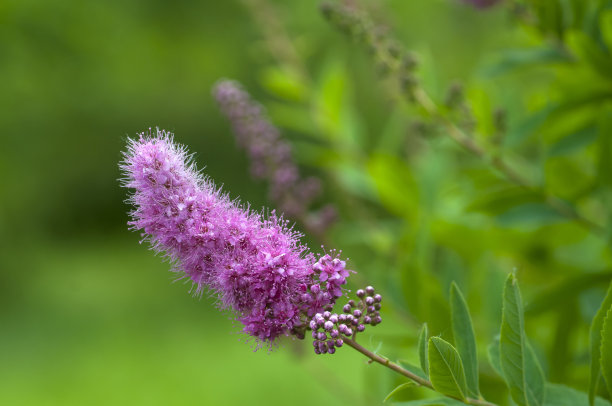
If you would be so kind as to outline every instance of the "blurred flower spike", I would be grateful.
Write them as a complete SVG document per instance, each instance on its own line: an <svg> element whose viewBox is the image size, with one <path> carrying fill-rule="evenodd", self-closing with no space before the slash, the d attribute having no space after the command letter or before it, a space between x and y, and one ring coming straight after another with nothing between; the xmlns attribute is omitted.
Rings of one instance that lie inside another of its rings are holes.
<svg viewBox="0 0 612 406"><path fill-rule="evenodd" d="M337 214L333 205L329 204L317 211L311 211L312 204L321 193L321 181L315 177L302 178L294 161L290 144L284 140L278 128L274 126L266 116L264 107L253 99L238 82L230 80L221 80L214 87L213 94L222 112L229 120L239 147L244 149L250 158L252 176L257 179L267 179L270 186L270 198L287 217L297 220L309 231L321 237L334 222Z"/></svg>
<svg viewBox="0 0 612 406"><path fill-rule="evenodd" d="M186 148L175 143L171 133L158 129L140 134L137 139L130 139L120 166L124 176L122 180L123 186L133 190L128 200L134 207L129 224L133 230L140 230L155 252L164 254L173 264L173 270L179 274L179 278L192 281L196 294L207 291L217 297L219 308L230 310L244 326L243 332L257 339L257 349L263 344L272 344L279 336L288 335L303 338L313 315L330 309L343 292L349 272L344 261L340 260L334 252L317 258L299 240L301 234L293 230L282 217L277 216L274 211L268 216L241 206L232 200L197 170Z"/></svg>

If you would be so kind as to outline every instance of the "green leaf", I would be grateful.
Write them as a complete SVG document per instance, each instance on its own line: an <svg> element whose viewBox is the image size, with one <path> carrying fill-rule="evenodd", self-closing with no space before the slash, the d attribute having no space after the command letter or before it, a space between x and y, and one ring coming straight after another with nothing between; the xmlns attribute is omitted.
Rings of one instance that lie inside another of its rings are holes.
<svg viewBox="0 0 612 406"><path fill-rule="evenodd" d="M439 337L432 337L429 341L429 347L428 351L430 379L435 390L445 395L459 399L465 399L468 393L464 368L459 354L453 346Z"/></svg>
<svg viewBox="0 0 612 406"><path fill-rule="evenodd" d="M498 216L497 220L500 225L507 227L524 226L528 225L535 226L541 226L566 221L567 219L546 204L540 203L527 203L515 207Z"/></svg>
<svg viewBox="0 0 612 406"><path fill-rule="evenodd" d="M304 84L299 76L294 72L288 69L283 69L275 67L270 67L261 72L261 83L264 88L273 95L285 100L292 101L303 101L308 93L308 87Z"/></svg>
<svg viewBox="0 0 612 406"><path fill-rule="evenodd" d="M588 146L598 139L598 127L594 125L589 125L569 134L558 140L553 144L550 147L547 153L549 157L552 157L574 153L578 149Z"/></svg>
<svg viewBox="0 0 612 406"><path fill-rule="evenodd" d="M406 382L399 385L395 388L387 395L383 401L384 403L396 393L404 389L411 387L416 386L416 383L412 381L408 381L410 382Z"/></svg>
<svg viewBox="0 0 612 406"><path fill-rule="evenodd" d="M530 137L546 123L549 117L558 107L556 104L550 104L519 122L512 125L508 133L504 138L504 146L509 147L514 147L519 145Z"/></svg>
<svg viewBox="0 0 612 406"><path fill-rule="evenodd" d="M398 360L398 363L405 369L415 374L420 377L425 379L429 379L422 369L422 368L409 362L409 361L402 360Z"/></svg>
<svg viewBox="0 0 612 406"><path fill-rule="evenodd" d="M587 402L587 394L566 386L558 384L546 384L546 393L544 406L564 406L585 405ZM611 403L601 398L596 398L593 406L610 406Z"/></svg>
<svg viewBox="0 0 612 406"><path fill-rule="evenodd" d="M422 369L428 377L429 373L428 364L428 330L427 323L424 323L419 334L418 343L418 348L420 363Z"/></svg>
<svg viewBox="0 0 612 406"><path fill-rule="evenodd" d="M603 271L605 272L590 273L582 274L567 278L562 282L545 291L538 294L525 308L525 314L534 315L559 308L568 301L576 298L582 293L587 290L605 283L609 283L612 278L612 271ZM598 336L601 329L601 324L596 332Z"/></svg>
<svg viewBox="0 0 612 406"><path fill-rule="evenodd" d="M405 402L394 403L398 405L409 406L461 406L459 405L466 406L463 402L456 400L448 398L433 398L429 399L421 399Z"/></svg>
<svg viewBox="0 0 612 406"><path fill-rule="evenodd" d="M519 406L537 406L542 405L544 390L544 377L541 369L530 348L527 344L524 329L524 318L522 301L516 278L513 274L510 274L506 282L503 295L503 307L500 343L500 363L503 374L509 387L512 398Z"/></svg>
<svg viewBox="0 0 612 406"><path fill-rule="evenodd" d="M479 396L478 373L478 363L477 356L476 341L472 322L467 304L461 292L455 282L452 282L450 292L451 322L455 345L462 360L465 371L466 380L470 396L477 398Z"/></svg>
<svg viewBox="0 0 612 406"><path fill-rule="evenodd" d="M505 186L500 188L496 188L490 192L481 192L478 198L471 202L466 210L482 212L493 215L500 215L515 207L526 204L533 203L541 203L545 202L545 197L540 194L522 187L514 186Z"/></svg>
<svg viewBox="0 0 612 406"><path fill-rule="evenodd" d="M600 359L601 353L602 330L608 309L612 306L612 282L609 286L607 293L591 324L590 331L590 340L591 362L588 397L589 395L589 404L592 406L596 395L599 383L601 379Z"/></svg>
<svg viewBox="0 0 612 406"><path fill-rule="evenodd" d="M603 39L607 47L609 52L612 52L612 10L608 10L601 13L600 20L600 27Z"/></svg>
<svg viewBox="0 0 612 406"><path fill-rule="evenodd" d="M598 172L597 176L600 183L608 187L612 187L612 178L609 173L612 173L612 143L610 135L612 132L612 107L607 107L601 112L601 116L598 123L599 132L598 159Z"/></svg>
<svg viewBox="0 0 612 406"><path fill-rule="evenodd" d="M572 49L581 59L589 64L592 69L603 77L608 79L612 78L612 58L601 49L597 43L584 32L576 31L570 31L568 34L568 43Z"/></svg>
<svg viewBox="0 0 612 406"><path fill-rule="evenodd" d="M603 326L601 332L601 355L600 359L601 369L601 373L604 378L609 393L612 397L612 306L610 306L607 311L606 316L603 322Z"/></svg>
<svg viewBox="0 0 612 406"><path fill-rule="evenodd" d="M359 147L359 144L355 138L356 134L351 130L352 123L349 123L349 112L352 107L352 100L347 73L347 69L339 59L332 59L323 65L321 75L315 88L314 99L314 116L319 128L332 140L338 140L353 148Z"/></svg>
<svg viewBox="0 0 612 406"><path fill-rule="evenodd" d="M374 154L367 163L367 168L372 180L376 187L381 204L390 212L400 217L412 219L416 217L419 209L419 189L410 167L396 156L388 154Z"/></svg>
<svg viewBox="0 0 612 406"><path fill-rule="evenodd" d="M545 389L546 381L543 370L540 364L533 348L526 336L525 339L525 374L527 386L529 393L529 395L534 397L534 404L539 404L536 402L542 402L545 395Z"/></svg>
<svg viewBox="0 0 612 406"><path fill-rule="evenodd" d="M495 371L499 376L503 377L501 366L500 355L500 337L498 334L494 339L494 340L489 346L487 350L488 359L490 364Z"/></svg>
<svg viewBox="0 0 612 406"><path fill-rule="evenodd" d="M557 47L544 47L542 48L519 49L506 51L485 67L481 73L486 77L490 78L504 74L509 73L521 68L532 68L537 65L545 64L564 63L573 61L568 54Z"/></svg>

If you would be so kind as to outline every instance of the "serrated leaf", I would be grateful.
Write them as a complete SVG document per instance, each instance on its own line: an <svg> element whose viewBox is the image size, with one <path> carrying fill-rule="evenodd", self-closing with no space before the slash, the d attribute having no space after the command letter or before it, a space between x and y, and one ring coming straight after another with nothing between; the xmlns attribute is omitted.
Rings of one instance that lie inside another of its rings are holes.
<svg viewBox="0 0 612 406"><path fill-rule="evenodd" d="M455 282L452 282L450 292L451 323L455 345L463 363L469 395L476 398L479 396L478 373L478 364L475 335L468 307L464 297Z"/></svg>
<svg viewBox="0 0 612 406"><path fill-rule="evenodd" d="M503 295L503 305L502 322L500 338L500 363L503 374L513 399L520 406L537 406L542 405L544 390L544 377L536 359L527 344L524 329L524 317L522 301L516 278L511 273L506 282Z"/></svg>
<svg viewBox="0 0 612 406"><path fill-rule="evenodd" d="M428 377L429 373L428 364L428 330L427 323L424 323L419 334L418 343L418 348L420 363L422 369Z"/></svg>
<svg viewBox="0 0 612 406"><path fill-rule="evenodd" d="M612 306L610 306L607 311L606 316L603 322L603 326L601 332L601 347L600 351L601 355L600 357L601 373L606 383L608 392L612 397Z"/></svg>
<svg viewBox="0 0 612 406"><path fill-rule="evenodd" d="M556 384L546 384L546 394L544 404L544 406L562 406L585 405L587 402L587 394L564 385ZM595 399L594 406L610 406L611 403L599 397Z"/></svg>
<svg viewBox="0 0 612 406"><path fill-rule="evenodd" d="M429 341L429 346L428 351L430 380L435 390L445 395L459 399L466 399L468 392L464 368L459 354L453 346L444 340L438 337L432 337Z"/></svg>
<svg viewBox="0 0 612 406"><path fill-rule="evenodd" d="M383 401L384 403L396 393L402 390L407 388L416 386L416 383L415 383L411 381L410 382L406 382L401 384L396 387L387 395Z"/></svg>
<svg viewBox="0 0 612 406"><path fill-rule="evenodd" d="M591 360L589 384L589 389L588 393L589 399L589 404L592 406L596 395L599 383L601 379L601 370L600 363L602 334L603 324L607 314L607 310L612 306L612 283L611 283L604 299L591 324L590 331L590 342Z"/></svg>

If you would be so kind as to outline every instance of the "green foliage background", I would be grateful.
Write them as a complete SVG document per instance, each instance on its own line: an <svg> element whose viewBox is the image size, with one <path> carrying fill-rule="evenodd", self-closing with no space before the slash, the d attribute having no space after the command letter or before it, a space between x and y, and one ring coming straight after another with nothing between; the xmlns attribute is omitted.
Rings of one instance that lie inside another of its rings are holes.
<svg viewBox="0 0 612 406"><path fill-rule="evenodd" d="M315 357L308 342L283 342L281 350L252 352L227 315L215 311L212 300L191 298L186 285L172 284L167 265L138 243L139 235L127 231L125 191L118 187L118 163L126 138L155 125L176 132L176 140L189 146L201 168L233 195L258 207L269 206L265 184L249 180L247 159L236 147L228 125L209 94L214 83L224 77L237 79L266 106L273 121L283 129L304 172L317 174L325 181L325 199L339 206L341 219L328 235L327 247L341 248L359 274L352 285L371 283L385 294L384 322L361 341L388 356L418 365L417 343L421 322L428 322L429 334L453 342L448 292L454 280L462 290L472 315L480 362L481 392L492 401L509 404L507 388L488 361L486 348L500 331L502 294L508 272L517 272L526 308L525 328L548 381L587 391L589 368L589 327L612 276L610 242L612 158L612 12L588 13L605 1L544 1L538 25L520 24L502 6L483 13L451 0L373 0L360 3L419 59L418 78L440 104L453 81L462 81L476 124L477 139L495 156L500 155L538 189L535 193L511 184L487 162L465 152L436 129L419 109L398 100L395 82L381 78L373 58L323 20L316 2L269 2L296 51L296 60L272 53L266 28L242 1L75 1L5 0L0 3L0 119L2 125L0 229L0 405L145 404L378 404L401 380L344 348L332 357ZM604 227L604 233L592 232L546 205L548 195L558 196L585 218ZM394 396L397 400L428 396L424 389L410 388ZM494 120L497 108L506 110L507 130L500 134ZM306 237L314 248L322 243Z"/></svg>

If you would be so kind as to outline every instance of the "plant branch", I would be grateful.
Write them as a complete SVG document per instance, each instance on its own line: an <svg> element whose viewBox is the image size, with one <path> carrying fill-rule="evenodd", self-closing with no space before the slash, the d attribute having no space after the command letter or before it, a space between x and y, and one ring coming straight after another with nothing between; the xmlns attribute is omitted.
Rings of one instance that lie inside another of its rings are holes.
<svg viewBox="0 0 612 406"><path fill-rule="evenodd" d="M353 348L367 357L371 360L380 364L406 377L420 386L426 387L432 390L436 391L431 382L407 370L395 363L384 357L370 351L356 342L354 339L345 338L343 343ZM497 406L497 405L482 399L467 398L463 399L453 398L470 405L481 406Z"/></svg>
<svg viewBox="0 0 612 406"><path fill-rule="evenodd" d="M353 6L350 7L325 3L321 6L323 13L329 21L351 37L364 43L384 72L392 74L400 83L402 95L410 102L419 106L433 119L445 128L445 134L452 139L464 149L486 162L503 175L508 181L541 197L548 206L560 215L571 220L596 235L605 238L607 234L606 229L581 215L566 201L547 192L533 183L517 172L501 157L489 151L477 142L474 136L468 134L448 117L433 100L415 78L414 73L416 62L413 56L402 50L396 41L388 36L378 27L371 20L367 15Z"/></svg>
<svg viewBox="0 0 612 406"><path fill-rule="evenodd" d="M582 216L570 205L563 200L553 195L547 193L536 187L513 169L499 156L492 156L481 146L475 142L474 138L468 135L458 126L440 113L439 109L422 87L416 87L413 92L413 97L417 103L423 107L432 117L436 118L446 127L448 136L464 148L484 161L488 162L508 180L513 183L542 197L548 206L564 217L577 222L581 226L599 236L605 236L606 230L599 225Z"/></svg>

